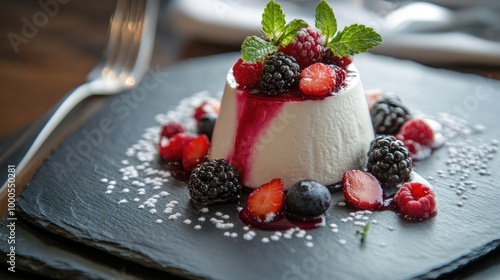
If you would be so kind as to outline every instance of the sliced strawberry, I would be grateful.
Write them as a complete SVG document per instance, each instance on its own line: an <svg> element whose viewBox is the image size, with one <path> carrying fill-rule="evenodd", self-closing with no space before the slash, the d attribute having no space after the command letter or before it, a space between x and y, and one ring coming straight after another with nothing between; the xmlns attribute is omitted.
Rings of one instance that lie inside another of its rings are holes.
<svg viewBox="0 0 500 280"><path fill-rule="evenodd" d="M170 138L174 136L174 135L178 133L185 132L185 128L184 127L181 123L173 121L172 122L166 123L166 124L162 126L161 133L161 137L165 137Z"/></svg>
<svg viewBox="0 0 500 280"><path fill-rule="evenodd" d="M427 124L424 120L420 119L413 119L404 123L400 130L399 134L406 140L412 140L415 142L425 146L431 146L434 140L434 134L433 130L430 125Z"/></svg>
<svg viewBox="0 0 500 280"><path fill-rule="evenodd" d="M202 160L208 153L210 147L209 138L205 135L201 135L196 138L185 145L183 151L182 160L183 166L185 170L190 171L198 164L202 161Z"/></svg>
<svg viewBox="0 0 500 280"><path fill-rule="evenodd" d="M183 152L184 146L196 137L186 133L176 133L172 138L163 137L160 139L159 148L159 152L163 159L167 161L181 161L183 157Z"/></svg>
<svg viewBox="0 0 500 280"><path fill-rule="evenodd" d="M249 196L247 202L247 209L251 216L261 221L267 222L271 221L279 214L283 207L285 199L284 188L284 183L282 179L274 179L269 182L261 186L253 191Z"/></svg>
<svg viewBox="0 0 500 280"><path fill-rule="evenodd" d="M350 204L359 209L368 210L373 210L379 207L383 204L383 191L378 180L370 173L358 170L351 170L344 173L342 180L343 186L343 192L346 199Z"/></svg>
<svg viewBox="0 0 500 280"><path fill-rule="evenodd" d="M323 96L329 94L335 87L336 81L336 77L335 72L332 66L321 63L315 63L306 68L301 71L301 78L299 84L299 88L301 92L307 95L312 96Z"/></svg>
<svg viewBox="0 0 500 280"><path fill-rule="evenodd" d="M220 103L218 100L212 99L208 99L204 101L195 109L194 116L194 117L198 123L205 114L213 113L217 114L219 113Z"/></svg>

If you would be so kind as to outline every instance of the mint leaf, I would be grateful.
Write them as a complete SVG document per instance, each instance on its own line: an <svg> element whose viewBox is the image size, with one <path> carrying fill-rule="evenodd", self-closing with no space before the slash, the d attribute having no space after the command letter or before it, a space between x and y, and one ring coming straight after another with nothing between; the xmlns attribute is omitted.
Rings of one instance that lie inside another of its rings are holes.
<svg viewBox="0 0 500 280"><path fill-rule="evenodd" d="M273 42L276 43L278 38L279 38L285 27L286 22L285 19L285 15L282 9L280 4L276 3L274 0L270 0L266 6L263 13L261 22L263 29L262 29L266 37Z"/></svg>
<svg viewBox="0 0 500 280"><path fill-rule="evenodd" d="M242 59L245 62L251 62L251 63L263 60L271 53L277 51L278 47L272 43L264 40L256 36L250 36L246 38L241 47Z"/></svg>
<svg viewBox="0 0 500 280"><path fill-rule="evenodd" d="M325 37L327 44L332 39L333 39L337 30L337 24L335 16L333 10L326 1L322 0L318 4L316 8L315 23L316 28L318 28Z"/></svg>
<svg viewBox="0 0 500 280"><path fill-rule="evenodd" d="M361 236L361 242L364 242L366 240L371 223L369 221L363 228L363 230L358 230L357 229L356 234Z"/></svg>
<svg viewBox="0 0 500 280"><path fill-rule="evenodd" d="M297 33L299 30L308 26L308 23L301 19L294 19L285 26L283 31L281 35L278 39L278 41L282 47L286 47L288 44L292 43L297 35Z"/></svg>
<svg viewBox="0 0 500 280"><path fill-rule="evenodd" d="M341 32L336 35L328 44L328 46L331 50L335 56L342 57L359 53L364 52L373 47L379 45L382 41L381 36L371 28L366 26L357 24L353 24L344 28Z"/></svg>

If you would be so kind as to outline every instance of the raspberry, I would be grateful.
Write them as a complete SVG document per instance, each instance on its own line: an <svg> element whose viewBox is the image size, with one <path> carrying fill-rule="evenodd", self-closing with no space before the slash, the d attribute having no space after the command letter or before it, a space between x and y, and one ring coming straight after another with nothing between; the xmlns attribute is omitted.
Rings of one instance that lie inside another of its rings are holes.
<svg viewBox="0 0 500 280"><path fill-rule="evenodd" d="M409 111L401 102L397 97L392 97L386 96L381 99L376 103L375 103L370 111L370 113L375 133L378 134L388 134L392 135L397 134L403 124L411 118Z"/></svg>
<svg viewBox="0 0 500 280"><path fill-rule="evenodd" d="M414 119L409 121L402 125L400 132L401 136L406 140L410 139L417 143L426 146L431 146L434 141L434 134L433 130L424 120L418 119Z"/></svg>
<svg viewBox="0 0 500 280"><path fill-rule="evenodd" d="M334 91L336 92L340 91L341 88L346 86L346 82L345 82L347 74L345 70L342 68L337 66L333 66L334 71L336 75L336 78Z"/></svg>
<svg viewBox="0 0 500 280"><path fill-rule="evenodd" d="M260 83L260 87L267 95L276 95L284 92L290 89L296 85L300 76L300 68L296 61L292 56L288 56L280 52L271 55L264 63Z"/></svg>
<svg viewBox="0 0 500 280"><path fill-rule="evenodd" d="M368 153L368 159L367 170L371 173L386 187L394 187L409 180L412 169L412 161L410 157L410 154L402 142L393 136L379 135L370 143L370 149Z"/></svg>
<svg viewBox="0 0 500 280"><path fill-rule="evenodd" d="M257 86L260 80L261 75L262 71L263 63L262 61L253 63L247 62L243 62L241 58L233 65L233 74L237 83L241 86L246 87L253 87Z"/></svg>
<svg viewBox="0 0 500 280"><path fill-rule="evenodd" d="M409 182L411 183L406 183L399 189L394 198L394 202L400 215L409 220L423 220L435 216L437 212L436 207L435 195L429 187L419 182Z"/></svg>
<svg viewBox="0 0 500 280"><path fill-rule="evenodd" d="M311 96L323 96L331 93L334 88L336 84L336 77L334 69L329 65L321 63L315 63L306 68L301 71L300 78L299 87L300 91L306 95Z"/></svg>
<svg viewBox="0 0 500 280"><path fill-rule="evenodd" d="M321 33L319 29L312 27L308 27L302 29L297 32L297 35L294 41L281 50L285 54L293 56L297 61L301 69L303 69L309 66L314 63L322 61L324 53L326 49L324 45L325 43L325 37Z"/></svg>
<svg viewBox="0 0 500 280"><path fill-rule="evenodd" d="M183 133L178 133L174 135L174 136L170 138L164 137L161 138L159 144L159 153L164 160L168 162L182 162L184 148L188 143L195 139L195 136L182 132Z"/></svg>
<svg viewBox="0 0 500 280"><path fill-rule="evenodd" d="M202 102L199 106L195 108L194 114L194 118L195 118L197 122L200 122L202 117L207 114L212 113L218 114L219 113L220 105L220 101L216 99L210 98L208 98Z"/></svg>
<svg viewBox="0 0 500 280"><path fill-rule="evenodd" d="M188 184L188 188L191 199L195 206L200 206L235 201L239 198L241 191L241 187L239 179L239 174L225 159L214 159L202 163L194 168L190 176Z"/></svg>
<svg viewBox="0 0 500 280"><path fill-rule="evenodd" d="M170 138L177 134L178 133L185 132L185 130L184 126L180 123L173 121L163 125L161 130L160 137L163 137Z"/></svg>
<svg viewBox="0 0 500 280"><path fill-rule="evenodd" d="M352 57L349 56L345 57L340 57L334 56L330 49L326 50L323 60L323 63L327 64L331 64L336 65L344 69L346 69L348 65L349 65L353 62Z"/></svg>

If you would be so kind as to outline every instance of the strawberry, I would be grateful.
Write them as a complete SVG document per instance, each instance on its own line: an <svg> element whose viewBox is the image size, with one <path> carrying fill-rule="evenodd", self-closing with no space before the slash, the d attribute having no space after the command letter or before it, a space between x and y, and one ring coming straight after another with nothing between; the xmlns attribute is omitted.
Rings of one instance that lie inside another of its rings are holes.
<svg viewBox="0 0 500 280"><path fill-rule="evenodd" d="M196 138L185 145L183 150L182 159L183 166L185 170L190 171L199 163L201 162L203 158L207 155L210 147L209 138L205 135L201 135Z"/></svg>
<svg viewBox="0 0 500 280"><path fill-rule="evenodd" d="M379 207L383 204L383 191L378 180L370 173L358 170L351 170L344 173L342 180L343 188L343 192L346 199L350 204L359 209L368 210L373 210Z"/></svg>
<svg viewBox="0 0 500 280"><path fill-rule="evenodd" d="M300 91L306 95L313 96L323 96L329 94L335 87L336 81L336 77L335 72L331 65L327 65L319 62L313 64L306 68L302 70L300 76L299 87Z"/></svg>
<svg viewBox="0 0 500 280"><path fill-rule="evenodd" d="M165 137L170 138L174 136L174 135L178 133L185 132L185 128L184 127L181 123L173 121L172 122L166 123L166 124L162 126L161 133L161 137Z"/></svg>
<svg viewBox="0 0 500 280"><path fill-rule="evenodd" d="M404 123L399 132L400 136L405 140L412 140L415 142L425 146L431 146L434 141L434 134L433 130L430 125L425 122L424 120L420 119L413 119Z"/></svg>
<svg viewBox="0 0 500 280"><path fill-rule="evenodd" d="M279 214L283 207L285 199L284 188L284 184L283 180L278 178L272 180L256 189L249 195L247 202L247 209L251 216L255 218L260 221L270 222Z"/></svg>
<svg viewBox="0 0 500 280"><path fill-rule="evenodd" d="M163 159L167 161L181 161L183 157L183 150L185 145L193 140L196 137L183 132L175 134L172 138L163 137L160 139L159 148L159 152Z"/></svg>
<svg viewBox="0 0 500 280"><path fill-rule="evenodd" d="M205 115L211 113L219 114L220 102L221 101L219 101L215 99L208 99L204 101L195 109L194 116L197 122L200 122L201 118Z"/></svg>

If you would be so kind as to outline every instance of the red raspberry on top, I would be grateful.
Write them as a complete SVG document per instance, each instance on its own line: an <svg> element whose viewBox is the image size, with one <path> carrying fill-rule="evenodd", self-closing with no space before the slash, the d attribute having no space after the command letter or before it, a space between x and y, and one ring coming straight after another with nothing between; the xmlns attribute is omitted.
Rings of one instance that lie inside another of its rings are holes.
<svg viewBox="0 0 500 280"><path fill-rule="evenodd" d="M436 207L435 196L430 187L418 182L410 182L402 185L394 197L394 202L400 215L409 220L423 220L434 216L437 212Z"/></svg>
<svg viewBox="0 0 500 280"><path fill-rule="evenodd" d="M303 69L309 66L314 63L323 61L322 60L327 47L324 46L325 42L325 37L321 33L319 29L312 27L308 27L302 29L298 31L295 40L280 51L286 54L294 57L297 61L301 69Z"/></svg>
<svg viewBox="0 0 500 280"><path fill-rule="evenodd" d="M347 83L345 82L347 74L345 70L342 68L338 66L333 66L336 78L335 85L335 92L338 92L341 88L346 86Z"/></svg>
<svg viewBox="0 0 500 280"><path fill-rule="evenodd" d="M331 50L327 49L324 56L323 61L323 63L336 65L344 69L346 69L348 65L350 65L352 62L352 58L351 56L341 57L334 56Z"/></svg>
<svg viewBox="0 0 500 280"><path fill-rule="evenodd" d="M161 131L160 136L170 138L174 136L178 133L185 132L185 128L184 127L181 123L173 121L163 125Z"/></svg>
<svg viewBox="0 0 500 280"><path fill-rule="evenodd" d="M263 65L263 61L255 62L256 63L243 62L241 58L233 65L233 74L237 83L241 86L246 87L253 87L258 85L262 71Z"/></svg>

